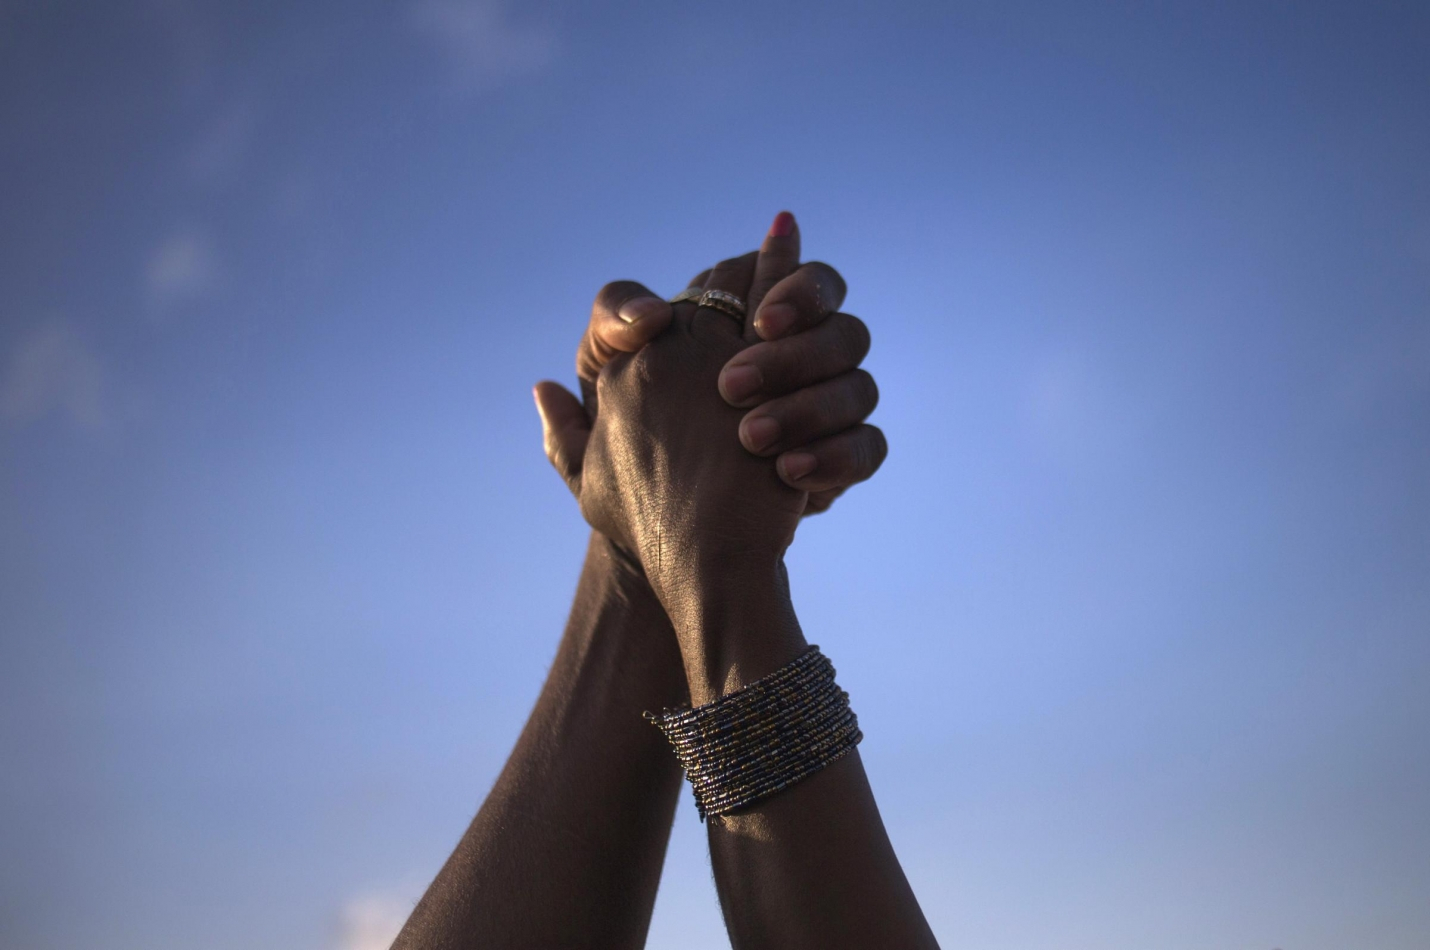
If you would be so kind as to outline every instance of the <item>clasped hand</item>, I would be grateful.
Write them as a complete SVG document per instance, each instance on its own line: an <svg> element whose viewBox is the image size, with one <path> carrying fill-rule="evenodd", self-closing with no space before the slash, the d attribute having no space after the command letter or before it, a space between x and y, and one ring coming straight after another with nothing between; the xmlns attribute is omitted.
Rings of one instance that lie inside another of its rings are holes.
<svg viewBox="0 0 1430 950"><path fill-rule="evenodd" d="M859 319L839 312L845 284L826 264L799 264L799 240L792 216L780 214L758 252L725 261L692 281L692 288L723 291L747 302L745 320L690 303L672 306L635 282L609 283L598 296L576 357L582 400L553 382L535 387L547 454L594 528L568 624L527 725L480 811L404 929L394 947L641 947L646 936L680 783L676 757L641 712L718 701L785 667L809 649L793 607L783 556L802 515L823 510L847 487L873 474L885 455L883 435L864 422L878 398L871 377L858 367L869 347L868 333ZM938 948L886 836L857 751L850 751L806 779L708 825L712 869L733 946L753 948Z"/></svg>
<svg viewBox="0 0 1430 950"><path fill-rule="evenodd" d="M760 251L726 261L697 277L692 286L724 290L747 301L747 320L689 303L671 307L636 283L609 284L599 295L577 361L584 398L582 402L552 382L539 384L536 396L545 424L547 453L579 501L586 520L642 566L657 596L669 607L678 593L746 572L766 574L779 563L803 514L824 510L848 486L871 475L885 457L884 439L877 428L862 423L878 401L872 378L857 366L868 351L868 334L861 320L836 311L844 296L844 281L827 264L798 265L798 236L790 220L789 234L777 234L779 221Z"/></svg>

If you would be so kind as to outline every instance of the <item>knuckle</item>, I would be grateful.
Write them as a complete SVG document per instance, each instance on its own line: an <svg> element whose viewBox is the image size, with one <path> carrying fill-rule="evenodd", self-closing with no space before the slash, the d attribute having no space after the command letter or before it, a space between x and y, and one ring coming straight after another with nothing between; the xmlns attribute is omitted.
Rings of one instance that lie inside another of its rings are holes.
<svg viewBox="0 0 1430 950"><path fill-rule="evenodd" d="M837 457L828 467L832 472L837 472L837 483L846 486L868 479L879 469L887 455L887 443L881 430L874 426L863 425L837 439L837 448L831 453Z"/></svg>
<svg viewBox="0 0 1430 950"><path fill-rule="evenodd" d="M796 387L809 385L828 375L824 350L807 335L798 335L788 340L778 369L772 374L787 391Z"/></svg>
<svg viewBox="0 0 1430 950"><path fill-rule="evenodd" d="M727 361L722 370L742 367L750 367L756 370L759 375L761 384L759 394L766 398L772 395L778 395L778 387L788 373L785 367L787 362L769 343L759 342L739 351Z"/></svg>
<svg viewBox="0 0 1430 950"><path fill-rule="evenodd" d="M629 281L613 281L604 285L597 294L594 304L597 310L614 310L625 290L629 285Z"/></svg>
<svg viewBox="0 0 1430 950"><path fill-rule="evenodd" d="M842 276L836 269L824 262L816 261L805 265L815 277L820 291L821 303L833 310L843 299L847 291L847 285Z"/></svg>
<svg viewBox="0 0 1430 950"><path fill-rule="evenodd" d="M847 386L838 383L818 387L810 414L809 427L812 432L828 433L846 425L851 414L851 398Z"/></svg>
<svg viewBox="0 0 1430 950"><path fill-rule="evenodd" d="M584 382L595 379L599 373L601 364L590 347L583 346L577 351L576 366L577 377Z"/></svg>
<svg viewBox="0 0 1430 950"><path fill-rule="evenodd" d="M594 379L594 389L598 403L609 401L611 388L614 384L613 379L616 370L611 363L606 363L597 369Z"/></svg>
<svg viewBox="0 0 1430 950"><path fill-rule="evenodd" d="M840 313L830 321L839 337L840 344L847 357L857 364L868 354L871 344L871 336L866 324L856 316Z"/></svg>
<svg viewBox="0 0 1430 950"><path fill-rule="evenodd" d="M642 366L642 358L645 350L632 354L618 353L601 366L595 378L595 391L598 404L605 405L618 405L624 391L630 388L630 378L633 373L639 374Z"/></svg>
<svg viewBox="0 0 1430 950"><path fill-rule="evenodd" d="M871 374L862 369L856 369L850 372L854 400L859 409L867 414L873 411L877 406L879 398L878 386Z"/></svg>
<svg viewBox="0 0 1430 950"><path fill-rule="evenodd" d="M880 427L869 425L866 429L871 443L873 463L870 474L879 468L886 459L888 454L888 440Z"/></svg>
<svg viewBox="0 0 1430 950"><path fill-rule="evenodd" d="M624 362L626 370L638 381L644 383L649 382L652 378L659 355L651 352L649 347L627 356Z"/></svg>
<svg viewBox="0 0 1430 950"><path fill-rule="evenodd" d="M577 349L577 375L583 380L595 379L610 362L618 352L598 333L593 331L588 331L584 344Z"/></svg>
<svg viewBox="0 0 1430 950"><path fill-rule="evenodd" d="M606 316L614 316L626 301L635 297L652 295L643 285L635 281L627 280L618 280L605 284L598 293L593 308L594 313Z"/></svg>
<svg viewBox="0 0 1430 950"><path fill-rule="evenodd" d="M867 433L859 433L851 440L850 451L850 476L856 480L867 477L877 466L877 446L874 440L869 437Z"/></svg>
<svg viewBox="0 0 1430 950"><path fill-rule="evenodd" d="M618 361L621 371L619 389L629 404L638 404L641 399L641 394L655 388L671 385L679 377L681 366L686 365L684 358L670 347L654 347L648 346L634 353L622 354Z"/></svg>

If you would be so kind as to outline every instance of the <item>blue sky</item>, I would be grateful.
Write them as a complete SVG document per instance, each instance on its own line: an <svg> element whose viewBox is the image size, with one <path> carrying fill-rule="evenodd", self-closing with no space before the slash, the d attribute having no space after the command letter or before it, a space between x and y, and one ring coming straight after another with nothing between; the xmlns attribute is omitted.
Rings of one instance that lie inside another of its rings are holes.
<svg viewBox="0 0 1430 950"><path fill-rule="evenodd" d="M489 0L335 3L45 3L0 1L0 768L0 944L18 948L371 950L412 905L490 786L535 696L563 622L583 548L580 516L544 460L528 387L542 377L571 378L574 346L599 285L628 276L670 293L714 260L753 248L781 207L799 214L808 255L838 266L871 333L891 456L878 477L802 528L790 561L802 623L838 666L867 735L862 751L903 864L946 948L1421 948L1430 929L1430 492L1430 15L1415 4L504 4ZM700 830L683 800L650 946L725 947Z"/></svg>

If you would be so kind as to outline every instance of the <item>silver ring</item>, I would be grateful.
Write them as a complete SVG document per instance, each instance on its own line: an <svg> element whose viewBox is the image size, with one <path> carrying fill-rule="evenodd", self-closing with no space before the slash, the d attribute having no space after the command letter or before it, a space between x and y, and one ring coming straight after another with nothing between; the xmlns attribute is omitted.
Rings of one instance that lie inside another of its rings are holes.
<svg viewBox="0 0 1430 950"><path fill-rule="evenodd" d="M707 307L718 310L743 322L747 310L745 302L734 294L719 290L705 290L698 300L698 306Z"/></svg>

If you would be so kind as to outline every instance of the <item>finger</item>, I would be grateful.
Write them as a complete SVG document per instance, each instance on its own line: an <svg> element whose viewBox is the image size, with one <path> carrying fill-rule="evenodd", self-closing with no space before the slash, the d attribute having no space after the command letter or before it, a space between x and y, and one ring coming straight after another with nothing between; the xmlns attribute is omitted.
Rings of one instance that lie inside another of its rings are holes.
<svg viewBox="0 0 1430 950"><path fill-rule="evenodd" d="M847 288L843 278L829 265L818 262L801 265L794 273L778 282L763 298L754 319L754 325L760 338L769 341L798 332L822 320L829 314L837 311L844 301Z"/></svg>
<svg viewBox="0 0 1430 950"><path fill-rule="evenodd" d="M546 456L574 494L579 493L580 479L586 446L591 432L591 421L580 401L560 384L550 381L542 381L534 387L534 396L543 427L543 439Z"/></svg>
<svg viewBox="0 0 1430 950"><path fill-rule="evenodd" d="M692 278L687 286L686 290L703 290L710 276L713 272L713 268L708 268ZM681 308L683 312L690 313L696 308L693 300L685 300L677 304L672 305L673 313L675 308Z"/></svg>
<svg viewBox="0 0 1430 950"><path fill-rule="evenodd" d="M747 413L739 424L740 441L748 451L761 456L774 456L858 425L875 409L878 399L878 389L871 375L862 369L856 369L840 376L767 402Z"/></svg>
<svg viewBox="0 0 1430 950"><path fill-rule="evenodd" d="M601 368L619 352L636 352L668 326L672 316L669 304L639 283L628 281L618 281L605 285L596 297L587 331L577 351L577 374L584 381L594 381Z"/></svg>
<svg viewBox="0 0 1430 950"><path fill-rule="evenodd" d="M719 379L720 392L730 406L749 407L835 377L858 367L869 351L870 341L869 331L860 319L848 314L836 313L809 330L784 339L756 343L734 355L722 370Z"/></svg>
<svg viewBox="0 0 1430 950"><path fill-rule="evenodd" d="M705 291L717 290L732 294L743 301L747 298L756 263L758 252L753 252L720 262L711 272L704 286ZM722 335L739 336L743 331L744 318L709 306L703 306L697 310L694 319L696 325L705 324L717 326Z"/></svg>
<svg viewBox="0 0 1430 950"><path fill-rule="evenodd" d="M761 246L747 301L747 316L744 328L744 338L752 343L760 339L754 324L754 317L762 300L777 283L794 272L798 266L800 250L800 233L794 216L789 211L782 211L777 214Z"/></svg>
<svg viewBox="0 0 1430 950"><path fill-rule="evenodd" d="M828 510L836 498L843 494L845 489L839 488L816 492L808 492L804 516L808 516L822 513Z"/></svg>
<svg viewBox="0 0 1430 950"><path fill-rule="evenodd" d="M824 439L819 440L782 455L776 460L776 469L781 479L794 488L816 493L839 491L871 477L887 457L887 442L881 430L873 425L860 425Z"/></svg>

